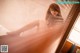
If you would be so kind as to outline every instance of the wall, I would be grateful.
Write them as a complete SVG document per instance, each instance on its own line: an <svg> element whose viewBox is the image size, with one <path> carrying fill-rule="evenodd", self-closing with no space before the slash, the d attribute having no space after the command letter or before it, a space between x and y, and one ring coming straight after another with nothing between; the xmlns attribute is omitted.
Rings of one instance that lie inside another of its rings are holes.
<svg viewBox="0 0 80 53"><path fill-rule="evenodd" d="M34 0L8 0L6 1L6 0L2 2L4 3L0 2L2 3L0 7L1 7L0 10L1 11L0 14L0 24L12 31L18 29L27 24L28 24L28 23L40 18L40 19L45 17L46 11L48 7L49 3L50 4L47 0L47 2L43 2L46 0L42 1L44 0L37 1L37 0L32 1ZM2 4L3 4L3 5L2 6ZM2 8L2 9L1 10L1 8Z"/></svg>
<svg viewBox="0 0 80 53"><path fill-rule="evenodd" d="M56 1L54 0L0 0L0 24L5 27L11 31L17 30L18 29L31 22L38 19L45 19L46 12L48 8L48 6L52 3ZM70 9L69 6L67 8L64 4L63 6L65 7L60 6L63 18L66 19L66 15L67 16Z"/></svg>

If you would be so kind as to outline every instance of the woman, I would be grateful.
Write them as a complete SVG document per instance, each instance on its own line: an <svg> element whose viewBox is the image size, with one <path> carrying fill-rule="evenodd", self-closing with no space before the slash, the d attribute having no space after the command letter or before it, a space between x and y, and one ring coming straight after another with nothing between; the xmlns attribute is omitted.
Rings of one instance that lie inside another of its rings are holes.
<svg viewBox="0 0 80 53"><path fill-rule="evenodd" d="M42 22L46 22L46 24L49 28L49 26L54 26L54 22L56 24L58 22L63 22L63 20L60 10L59 6L56 4L54 3L50 5L48 10L46 16L45 20ZM32 28L36 26L37 26L39 30L40 20L37 20L25 26L18 30L11 32L10 32L7 34L14 35L20 34L20 33Z"/></svg>
<svg viewBox="0 0 80 53"><path fill-rule="evenodd" d="M30 37L26 37L26 40L31 39L32 41L26 42L26 47L28 43L31 43L29 44L32 47L28 49L28 52L27 49L25 50L26 52L23 52L26 53L27 52L27 53L47 53L48 50L49 50L48 48L51 45L51 43L54 43L58 37L60 37L60 35L62 31L61 31L63 26L63 19L61 14L59 6L57 4L54 3L50 5L48 10L46 16L45 20L43 21L42 20L38 20L33 22L23 27L23 28L20 29L15 31L11 32L8 33L9 35L18 35L23 32L27 30L29 30L35 27L36 25L39 32L36 32L37 35L32 35ZM54 47L54 50L56 49L56 47ZM31 37L33 37L32 39ZM29 32L32 33L32 32ZM36 37L36 36L38 36ZM32 42L34 42L32 43ZM36 44L36 43L38 43ZM36 40L36 41L35 41ZM54 45L55 46L55 45ZM28 48L28 47L27 47ZM54 53L54 52L53 53Z"/></svg>

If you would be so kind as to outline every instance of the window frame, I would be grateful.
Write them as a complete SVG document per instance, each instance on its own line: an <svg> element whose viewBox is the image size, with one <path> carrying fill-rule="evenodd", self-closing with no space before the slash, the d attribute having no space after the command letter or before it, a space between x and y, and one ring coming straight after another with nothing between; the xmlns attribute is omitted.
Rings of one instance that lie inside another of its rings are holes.
<svg viewBox="0 0 80 53"><path fill-rule="evenodd" d="M80 4L73 4L73 5L67 17L67 18L71 17L70 23L69 24L61 40L59 44L55 53L61 53L61 50L68 36L69 32L70 32L72 27L73 27L74 23L75 22L80 11Z"/></svg>

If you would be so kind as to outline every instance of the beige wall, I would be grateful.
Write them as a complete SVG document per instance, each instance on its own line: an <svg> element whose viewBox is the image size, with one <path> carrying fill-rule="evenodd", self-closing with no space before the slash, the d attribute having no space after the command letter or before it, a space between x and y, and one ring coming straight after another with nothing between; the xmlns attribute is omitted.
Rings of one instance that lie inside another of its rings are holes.
<svg viewBox="0 0 80 53"><path fill-rule="evenodd" d="M3 1L0 0L0 24L7 28L7 29L12 30L10 31L16 30L29 23L30 22L31 22L37 19L44 19L46 14L46 12L48 8L49 5L53 2L55 1L49 0L1 0ZM64 12L62 13L64 20L66 17L66 15L69 14L65 12L70 12L65 10L67 9L63 10L65 9L61 7L61 12Z"/></svg>
<svg viewBox="0 0 80 53"><path fill-rule="evenodd" d="M44 0L33 0L35 1L31 0L6 0L4 1L2 2L4 3L0 2L2 3L0 7L1 7L0 10L1 11L0 14L0 24L9 29L10 30L15 30L20 28L30 22L36 19L40 18L44 18L45 17L46 11L48 7L48 6L50 3L50 1L46 0L42 1ZM2 4L3 4L3 5L2 6Z"/></svg>

